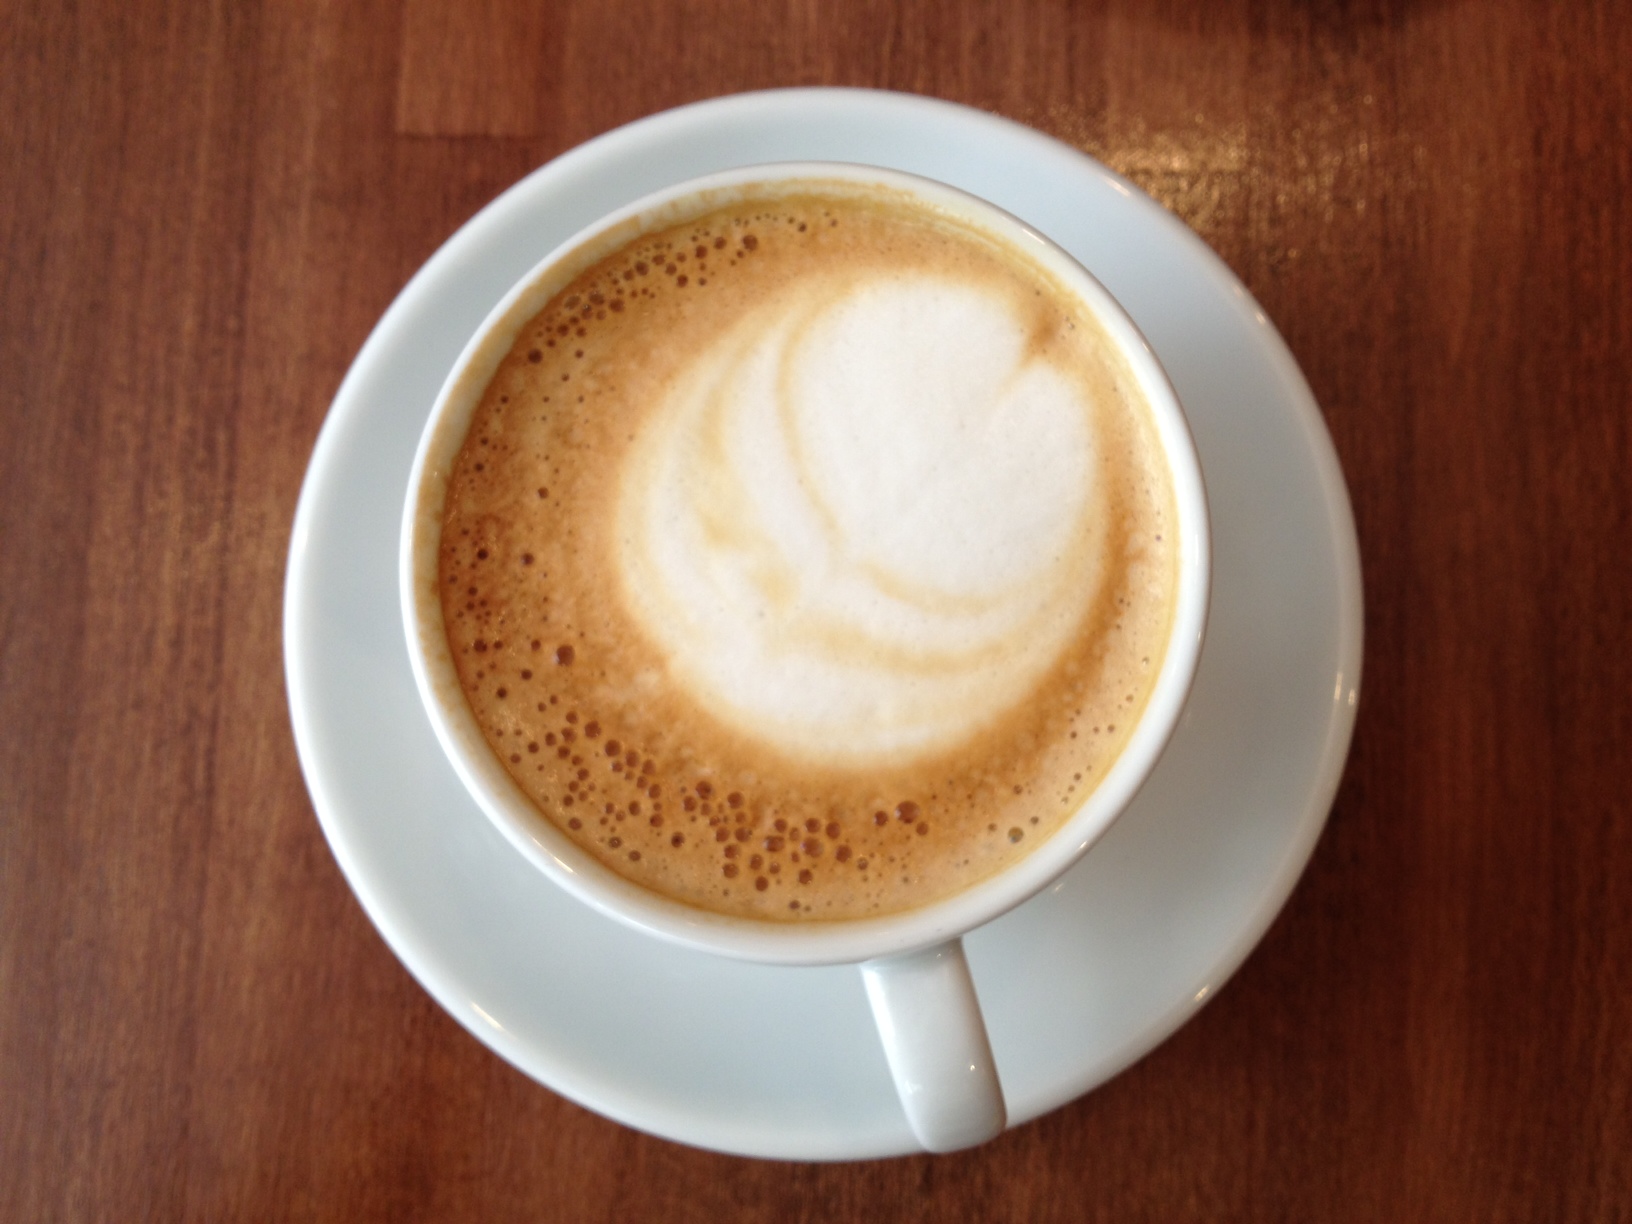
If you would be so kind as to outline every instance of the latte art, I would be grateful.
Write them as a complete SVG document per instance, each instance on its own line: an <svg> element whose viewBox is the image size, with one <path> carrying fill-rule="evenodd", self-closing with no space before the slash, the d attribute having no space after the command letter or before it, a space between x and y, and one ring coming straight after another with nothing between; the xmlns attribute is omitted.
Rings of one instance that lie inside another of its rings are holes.
<svg viewBox="0 0 1632 1224"><path fill-rule="evenodd" d="M906 276L811 276L792 283L696 355L652 414L622 474L618 553L625 596L681 681L716 716L799 757L858 765L948 749L1019 702L1059 655L1097 591L1105 506L1099 496L1089 388L1051 359L1047 318L1003 288L926 272Z"/></svg>
<svg viewBox="0 0 1632 1224"><path fill-rule="evenodd" d="M1021 859L1077 811L1116 760L1143 710L1167 649L1177 574L1173 489L1149 407L1116 344L1081 297L1013 243L897 189L852 181L801 179L686 199L668 219L627 224L575 251L489 334L507 352L469 367L471 417L445 477L425 481L439 525L435 581L448 659L480 734L542 819L609 870L668 899L721 914L785 921L840 920L901 912L959 892Z"/></svg>

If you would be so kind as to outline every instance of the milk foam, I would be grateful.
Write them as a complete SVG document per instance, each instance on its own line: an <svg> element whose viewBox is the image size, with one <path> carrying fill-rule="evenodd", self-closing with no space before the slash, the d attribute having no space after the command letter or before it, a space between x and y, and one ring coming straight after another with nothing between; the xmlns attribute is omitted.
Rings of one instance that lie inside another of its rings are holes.
<svg viewBox="0 0 1632 1224"><path fill-rule="evenodd" d="M1024 302L989 284L916 270L800 278L694 355L640 431L623 472L617 522L618 567L627 606L664 655L672 678L719 719L797 759L851 766L945 752L1015 706L1057 660L1100 590L1105 516L1091 391L1052 359Z"/></svg>
<svg viewBox="0 0 1632 1224"><path fill-rule="evenodd" d="M490 747L545 820L610 871L683 905L763 920L828 922L903 911L954 894L1018 861L1074 813L1118 759L1166 650L1177 569L1170 480L1146 403L1093 313L1022 250L884 189L814 181L790 193L772 187L606 243L525 319L487 386L447 479L437 574L449 650L465 697Z"/></svg>

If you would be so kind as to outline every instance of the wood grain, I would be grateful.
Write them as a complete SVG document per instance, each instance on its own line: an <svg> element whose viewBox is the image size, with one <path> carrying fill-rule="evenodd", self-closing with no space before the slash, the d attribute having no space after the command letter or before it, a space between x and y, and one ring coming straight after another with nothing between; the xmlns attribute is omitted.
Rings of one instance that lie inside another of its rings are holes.
<svg viewBox="0 0 1632 1224"><path fill-rule="evenodd" d="M0 3L0 768L0 1219L702 1220L1628 1219L1632 1209L1632 835L1632 563L1632 31L1610 2L1375 0L754 2L629 0L210 3ZM1103 1089L972 1154L848 1165L787 1165L704 1154L625 1130L534 1085L467 1037L400 968L352 898L321 837L294 756L280 672L280 591L295 497L327 404L367 331L419 263L479 206L535 165L612 126L707 95L795 83L863 85L923 92L995 110L1051 132L1121 169L1196 228L1238 272L1282 329L1321 402L1355 499L1367 591L1366 691L1352 758L1327 831L1291 904L1235 980L1179 1035Z"/></svg>

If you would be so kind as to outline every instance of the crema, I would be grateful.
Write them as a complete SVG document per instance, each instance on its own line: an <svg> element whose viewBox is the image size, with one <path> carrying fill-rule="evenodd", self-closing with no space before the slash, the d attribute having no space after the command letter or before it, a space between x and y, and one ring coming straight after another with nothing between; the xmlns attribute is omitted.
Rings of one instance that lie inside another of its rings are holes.
<svg viewBox="0 0 1632 1224"><path fill-rule="evenodd" d="M669 898L717 912L789 921L836 920L899 912L966 889L1041 843L1092 792L1138 719L1166 649L1177 577L1173 492L1149 410L1116 347L1085 303L1019 247L891 188L803 180L712 200L693 217L612 243L526 322L485 390L448 480L438 578L448 642L466 698L492 748L544 816L612 870Z"/></svg>

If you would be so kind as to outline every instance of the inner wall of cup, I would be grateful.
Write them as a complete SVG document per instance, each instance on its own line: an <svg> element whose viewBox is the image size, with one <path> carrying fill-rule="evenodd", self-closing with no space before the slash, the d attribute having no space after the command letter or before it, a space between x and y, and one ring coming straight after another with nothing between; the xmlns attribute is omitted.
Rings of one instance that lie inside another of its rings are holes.
<svg viewBox="0 0 1632 1224"><path fill-rule="evenodd" d="M1175 724L1193 673L1206 604L1207 531L1199 468L1176 395L1147 344L1115 299L1068 254L1001 209L944 184L870 167L823 163L751 167L692 181L636 202L574 236L534 267L493 310L458 359L431 413L411 479L402 551L404 608L416 678L437 734L463 783L514 846L557 883L607 915L673 942L749 959L786 963L828 963L863 960L926 946L982 925L1044 887L1070 866L1133 797ZM1050 839L1012 867L950 898L904 913L836 923L781 924L719 915L678 904L631 883L584 852L537 811L494 755L467 704L446 639L438 583L440 536L448 476L485 389L522 328L577 274L648 232L689 220L748 195L825 180L902 191L1039 258L1089 305L1116 339L1157 418L1181 519L1181 571L1167 656L1136 730L1107 777Z"/></svg>

